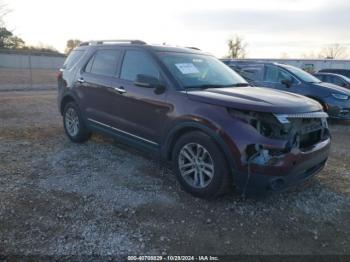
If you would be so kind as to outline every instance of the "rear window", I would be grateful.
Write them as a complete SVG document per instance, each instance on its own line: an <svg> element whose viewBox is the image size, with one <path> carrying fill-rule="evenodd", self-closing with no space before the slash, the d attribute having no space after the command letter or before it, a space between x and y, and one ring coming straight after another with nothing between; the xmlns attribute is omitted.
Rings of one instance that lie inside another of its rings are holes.
<svg viewBox="0 0 350 262"><path fill-rule="evenodd" d="M108 76L116 76L117 65L119 58L120 54L120 50L100 50L95 53L95 54L90 60L87 65L85 69L85 72L89 72L94 74Z"/></svg>
<svg viewBox="0 0 350 262"><path fill-rule="evenodd" d="M246 68L242 68L239 72L242 76L248 79L257 81L262 80L263 72L263 68L261 67L244 67Z"/></svg>
<svg viewBox="0 0 350 262"><path fill-rule="evenodd" d="M61 68L65 69L69 69L73 67L78 61L82 56L84 54L84 50L73 50L68 56L64 63L63 67Z"/></svg>
<svg viewBox="0 0 350 262"><path fill-rule="evenodd" d="M278 72L278 68L275 66L266 66L264 78L264 81L269 82L277 82Z"/></svg>
<svg viewBox="0 0 350 262"><path fill-rule="evenodd" d="M331 82L339 86L343 86L346 85L346 82L342 79L341 78L336 76L332 76L331 79L332 81Z"/></svg>
<svg viewBox="0 0 350 262"><path fill-rule="evenodd" d="M323 69L318 72L320 72L333 73L342 75L348 77L350 77L350 70L344 69Z"/></svg>

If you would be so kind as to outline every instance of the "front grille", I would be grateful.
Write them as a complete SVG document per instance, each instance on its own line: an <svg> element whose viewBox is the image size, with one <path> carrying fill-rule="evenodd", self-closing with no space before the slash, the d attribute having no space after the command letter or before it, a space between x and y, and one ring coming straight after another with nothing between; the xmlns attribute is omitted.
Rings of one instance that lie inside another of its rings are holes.
<svg viewBox="0 0 350 262"><path fill-rule="evenodd" d="M291 131L294 137L293 142L294 146L296 146L301 149L306 149L328 138L329 134L326 122L320 118L290 118Z"/></svg>
<svg viewBox="0 0 350 262"><path fill-rule="evenodd" d="M283 127L280 138L288 139L287 149L288 151L294 148L298 148L303 151L307 151L311 147L317 144L322 141L326 140L329 136L329 133L326 118L288 118L288 123L282 124Z"/></svg>
<svg viewBox="0 0 350 262"><path fill-rule="evenodd" d="M327 118L328 116L328 114L322 111L319 111L315 112L304 113L288 114L274 114L276 118L277 118L279 122L284 124L290 122L290 120L295 119L314 119Z"/></svg>

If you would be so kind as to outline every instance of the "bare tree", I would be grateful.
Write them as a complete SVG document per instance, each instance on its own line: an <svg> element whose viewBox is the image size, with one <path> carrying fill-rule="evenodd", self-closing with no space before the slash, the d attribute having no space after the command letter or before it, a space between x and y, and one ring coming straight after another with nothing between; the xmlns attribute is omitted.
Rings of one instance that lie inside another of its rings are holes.
<svg viewBox="0 0 350 262"><path fill-rule="evenodd" d="M305 59L320 59L324 58L319 52L318 54L313 51L309 51L309 52L302 53L301 57Z"/></svg>
<svg viewBox="0 0 350 262"><path fill-rule="evenodd" d="M83 42L77 39L71 39L67 41L66 46L65 53L68 54L76 47L80 45Z"/></svg>
<svg viewBox="0 0 350 262"><path fill-rule="evenodd" d="M3 27L4 26L4 22L3 19L7 13L8 14L11 10L7 7L9 6L2 0L0 0L0 27Z"/></svg>
<svg viewBox="0 0 350 262"><path fill-rule="evenodd" d="M25 46L25 42L20 38L16 36L14 36L12 32L8 30L4 27L0 27L0 48L4 48L15 49L22 48Z"/></svg>
<svg viewBox="0 0 350 262"><path fill-rule="evenodd" d="M280 54L280 58L283 59L289 59L290 58L288 53L287 52L283 52Z"/></svg>
<svg viewBox="0 0 350 262"><path fill-rule="evenodd" d="M229 58L244 58L246 55L246 49L247 45L244 41L242 37L236 36L233 38L228 40L229 54Z"/></svg>
<svg viewBox="0 0 350 262"><path fill-rule="evenodd" d="M344 58L348 55L346 55L347 49L346 47L338 43L334 43L326 46L323 48L319 55L320 57L328 59L335 59Z"/></svg>

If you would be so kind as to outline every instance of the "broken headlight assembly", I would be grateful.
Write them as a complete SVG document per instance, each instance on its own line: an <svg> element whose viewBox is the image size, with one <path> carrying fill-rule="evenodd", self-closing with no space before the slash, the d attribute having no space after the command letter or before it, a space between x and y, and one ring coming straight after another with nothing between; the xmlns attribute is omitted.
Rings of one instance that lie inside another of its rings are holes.
<svg viewBox="0 0 350 262"><path fill-rule="evenodd" d="M286 148L274 150L270 148L268 149L258 143L248 145L246 149L246 157L248 162L254 158L254 162L261 164L270 162L271 159L275 159L284 154L291 151L293 147L302 150L306 150L321 141L329 137L328 125L326 119L328 116L324 111L296 114L277 114L260 112L244 111L242 110L228 109L231 116L244 122L252 126L261 135L268 138L282 140L286 141Z"/></svg>
<svg viewBox="0 0 350 262"><path fill-rule="evenodd" d="M297 134L302 135L314 132L319 130L328 129L327 119L328 115L322 111L306 113L290 114L279 114L260 112L248 111L232 109L228 109L229 114L233 117L247 123L253 127L263 136L268 138L277 139L289 139Z"/></svg>
<svg viewBox="0 0 350 262"><path fill-rule="evenodd" d="M232 109L228 109L229 114L233 117L247 123L253 127L263 136L269 138L282 138L282 139L287 137L289 132L289 125L290 125L289 121L279 121L274 114L270 113L260 112L247 111Z"/></svg>

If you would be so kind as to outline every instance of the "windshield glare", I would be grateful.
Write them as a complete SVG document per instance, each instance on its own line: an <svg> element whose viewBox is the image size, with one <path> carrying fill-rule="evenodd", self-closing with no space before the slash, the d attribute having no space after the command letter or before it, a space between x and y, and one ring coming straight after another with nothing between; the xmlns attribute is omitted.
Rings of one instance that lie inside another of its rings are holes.
<svg viewBox="0 0 350 262"><path fill-rule="evenodd" d="M321 81L317 78L303 70L295 67L289 66L285 66L286 70L287 69L295 75L302 80L306 82L313 83L321 83Z"/></svg>
<svg viewBox="0 0 350 262"><path fill-rule="evenodd" d="M159 52L159 57L168 69L185 89L194 88L206 88L225 87L243 85L249 85L242 77L216 58L209 55L193 54L169 52Z"/></svg>

